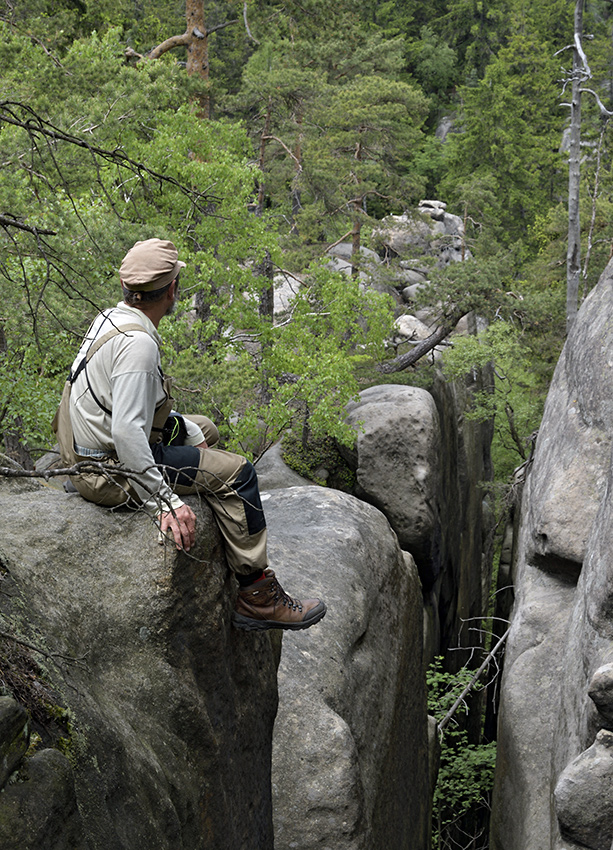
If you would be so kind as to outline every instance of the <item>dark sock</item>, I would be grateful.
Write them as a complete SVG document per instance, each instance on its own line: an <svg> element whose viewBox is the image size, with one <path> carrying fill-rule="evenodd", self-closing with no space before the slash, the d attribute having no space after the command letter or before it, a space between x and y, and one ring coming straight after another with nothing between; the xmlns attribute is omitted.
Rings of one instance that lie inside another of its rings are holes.
<svg viewBox="0 0 613 850"><path fill-rule="evenodd" d="M245 587L254 583L261 579L265 578L265 573L261 569L246 575L236 573L236 577L239 583L240 587Z"/></svg>

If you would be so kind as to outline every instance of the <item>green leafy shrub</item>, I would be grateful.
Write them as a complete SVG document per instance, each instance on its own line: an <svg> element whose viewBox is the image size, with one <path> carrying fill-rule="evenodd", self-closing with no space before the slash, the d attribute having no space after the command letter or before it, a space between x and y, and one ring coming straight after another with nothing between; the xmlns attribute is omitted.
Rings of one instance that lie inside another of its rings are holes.
<svg viewBox="0 0 613 850"><path fill-rule="evenodd" d="M441 752L438 776L433 803L433 846L438 850L463 847L469 848L487 847L487 841L482 845L476 843L487 819L490 793L493 783L496 754L496 742L473 744L469 743L467 730L461 725L461 719L467 715L468 705L463 700L456 709L454 717L441 734ZM460 695L470 682L474 672L464 667L455 674L442 671L443 657L437 657L427 673L427 681L429 713L440 723L452 708ZM473 692L481 690L484 685L477 683L472 688ZM467 839L463 844L462 835Z"/></svg>

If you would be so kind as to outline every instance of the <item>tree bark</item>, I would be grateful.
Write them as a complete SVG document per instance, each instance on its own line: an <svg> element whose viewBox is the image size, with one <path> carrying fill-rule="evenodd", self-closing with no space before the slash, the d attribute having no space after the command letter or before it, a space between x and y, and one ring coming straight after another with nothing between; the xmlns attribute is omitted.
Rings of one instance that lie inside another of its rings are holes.
<svg viewBox="0 0 613 850"><path fill-rule="evenodd" d="M363 200L359 199L354 202L354 206L355 216L353 221L352 236L352 245L351 262L352 266L351 273L352 277L358 277L359 273L359 267L361 255L360 251L361 247L361 228L362 224L361 220L362 206Z"/></svg>
<svg viewBox="0 0 613 850"><path fill-rule="evenodd" d="M269 253L267 250L264 260L255 267L254 271L257 276L265 278L267 283L262 290L260 297L259 310L260 317L266 319L272 323L274 316L274 270L272 261Z"/></svg>
<svg viewBox="0 0 613 850"><path fill-rule="evenodd" d="M176 47L186 46L187 50L187 64L186 68L188 75L197 75L208 85L198 98L201 117L206 119L210 118L210 99L208 91L209 71L208 38L210 34L232 24L237 23L238 19L232 20L207 29L204 7L204 0L186 0L186 30L183 34L172 36L151 50L147 55L147 59L157 59L166 52Z"/></svg>
<svg viewBox="0 0 613 850"><path fill-rule="evenodd" d="M0 420L2 424L2 430L1 432L5 451L8 456L19 463L26 470L34 470L34 464L31 455L23 443L23 423L21 417L17 416L4 424L4 415ZM8 352L8 343L3 325L3 320L0 320L0 355L6 355Z"/></svg>
<svg viewBox="0 0 613 850"><path fill-rule="evenodd" d="M566 319L567 335L571 328L577 313L581 262L579 195L580 185L580 145L581 123L581 92L582 76L585 70L581 47L583 8L584 0L576 0L574 20L574 42L570 134L568 198L568 235L567 258Z"/></svg>
<svg viewBox="0 0 613 850"><path fill-rule="evenodd" d="M301 159L302 153L302 123L303 119L302 108L302 104L299 104L296 119L297 130L296 143L294 149L295 175L292 181L291 192L291 203L292 211L291 232L296 235L298 231L296 220L302 208L301 200L300 179L302 171Z"/></svg>
<svg viewBox="0 0 613 850"><path fill-rule="evenodd" d="M269 96L264 128L260 138L259 167L261 173L258 190L257 202L255 214L261 216L264 208L265 190L264 177L266 144L270 137L270 133L272 112L272 98Z"/></svg>
<svg viewBox="0 0 613 850"><path fill-rule="evenodd" d="M361 256L361 238L362 214L364 199L362 196L355 199L353 203L354 210L354 214L352 234L352 248L351 259L352 269L351 271L352 277L357 278L359 274L359 268ZM362 160L362 145L361 140L356 143L355 158L358 162Z"/></svg>
<svg viewBox="0 0 613 850"><path fill-rule="evenodd" d="M197 75L207 83L207 90L199 96L202 117L208 119L210 115L210 98L208 93L209 71L208 44L208 33L205 18L203 0L186 0L186 16L187 30L191 36L187 49L187 75Z"/></svg>
<svg viewBox="0 0 613 850"><path fill-rule="evenodd" d="M386 361L378 366L379 371L386 374L398 372L403 370L414 364L422 357L442 342L451 332L465 313L456 315L439 326L434 333L419 343L410 351L390 361Z"/></svg>

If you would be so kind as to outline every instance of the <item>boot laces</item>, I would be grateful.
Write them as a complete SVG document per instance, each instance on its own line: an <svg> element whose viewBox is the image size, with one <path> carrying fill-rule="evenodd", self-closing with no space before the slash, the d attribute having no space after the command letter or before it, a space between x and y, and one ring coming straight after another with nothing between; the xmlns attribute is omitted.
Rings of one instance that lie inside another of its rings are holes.
<svg viewBox="0 0 613 850"><path fill-rule="evenodd" d="M274 595L275 602L281 602L284 606L288 606L294 611L298 610L302 613L302 605L300 600L295 600L285 592L276 579L274 579L270 586L271 591Z"/></svg>

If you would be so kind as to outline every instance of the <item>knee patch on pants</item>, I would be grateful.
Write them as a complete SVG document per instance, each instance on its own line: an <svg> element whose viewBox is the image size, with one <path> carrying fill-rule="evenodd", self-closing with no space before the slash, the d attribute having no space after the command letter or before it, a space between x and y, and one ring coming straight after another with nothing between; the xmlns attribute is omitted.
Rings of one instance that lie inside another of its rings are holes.
<svg viewBox="0 0 613 850"><path fill-rule="evenodd" d="M256 534L266 528L266 522L260 498L257 476L253 465L247 460L232 485L235 490L243 502L248 527L248 531L250 535Z"/></svg>

